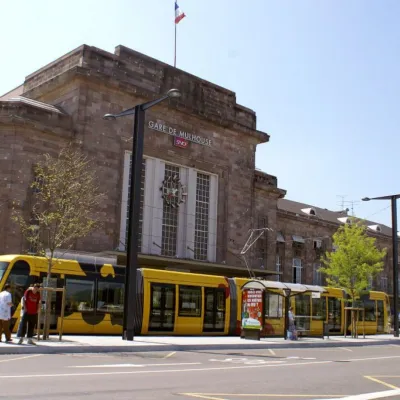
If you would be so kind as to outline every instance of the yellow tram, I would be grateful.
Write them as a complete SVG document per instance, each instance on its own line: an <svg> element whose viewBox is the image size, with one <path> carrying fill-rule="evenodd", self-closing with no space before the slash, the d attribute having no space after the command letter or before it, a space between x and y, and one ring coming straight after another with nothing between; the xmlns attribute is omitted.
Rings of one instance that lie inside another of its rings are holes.
<svg viewBox="0 0 400 400"><path fill-rule="evenodd" d="M142 268L137 271L137 296L135 306L135 329L137 334L150 335L240 335L242 308L242 288L250 279L236 278L161 270L146 268ZM66 287L66 302L64 322L64 333L75 334L122 334L122 319L123 313L125 268L108 264L84 263L73 260L56 260L52 269L52 278L49 284L58 287ZM290 299L299 328L308 332L312 335L322 335L323 322L327 325L329 334L344 334L344 300L349 296L341 289L327 287L317 299L310 293L296 293ZM20 312L20 300L26 288L31 284L44 281L47 270L47 262L45 258L23 255L2 255L0 259L0 291L6 283L10 283L15 307L12 320L13 331L17 329ZM389 333L390 325L390 309L389 298L384 292L367 292L360 299L365 310L365 334ZM281 289L275 288L271 280L271 289L264 292L264 311L265 320L263 336L284 336L284 301ZM52 293L50 329L57 330L61 308L61 293ZM362 323L358 327L362 332Z"/></svg>

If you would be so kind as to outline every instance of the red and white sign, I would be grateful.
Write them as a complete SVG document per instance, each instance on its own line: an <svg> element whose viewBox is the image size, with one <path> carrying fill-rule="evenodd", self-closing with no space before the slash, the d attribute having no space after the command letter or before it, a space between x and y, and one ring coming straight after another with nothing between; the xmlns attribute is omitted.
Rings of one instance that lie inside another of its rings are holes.
<svg viewBox="0 0 400 400"><path fill-rule="evenodd" d="M247 289L243 290L242 297L242 329L257 329L262 330L263 324L263 291L258 289Z"/></svg>
<svg viewBox="0 0 400 400"><path fill-rule="evenodd" d="M178 137L174 137L174 145L181 148L187 148L189 142L185 139L180 138Z"/></svg>

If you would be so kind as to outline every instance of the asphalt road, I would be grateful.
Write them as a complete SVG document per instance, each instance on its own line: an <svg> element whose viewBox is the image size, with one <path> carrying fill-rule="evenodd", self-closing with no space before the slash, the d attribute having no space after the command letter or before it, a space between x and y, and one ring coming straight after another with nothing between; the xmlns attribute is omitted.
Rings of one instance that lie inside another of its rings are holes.
<svg viewBox="0 0 400 400"><path fill-rule="evenodd" d="M370 393L369 397L365 395L361 399L387 398L400 400L400 360L400 346L390 345L353 348L248 350L232 351L212 351L136 353L87 354L0 356L0 398L9 399L94 399L98 400L123 399L207 399L211 400L258 399L328 399ZM385 391L390 391L383 397L376 397Z"/></svg>

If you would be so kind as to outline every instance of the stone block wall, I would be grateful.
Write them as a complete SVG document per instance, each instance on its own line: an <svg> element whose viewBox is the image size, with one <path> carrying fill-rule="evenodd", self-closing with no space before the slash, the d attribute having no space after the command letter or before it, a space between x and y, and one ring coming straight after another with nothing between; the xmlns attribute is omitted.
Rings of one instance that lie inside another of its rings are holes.
<svg viewBox="0 0 400 400"><path fill-rule="evenodd" d="M76 243L76 250L99 252L113 250L118 247L124 152L131 149L132 118L122 118L114 122L103 121L102 116L107 113L117 113L136 104L148 101L160 96L172 88L178 88L183 95L180 99L169 100L149 110L146 115L146 122L153 120L212 140L212 146L204 146L191 142L185 150L174 146L171 136L146 128L144 154L184 166L218 175L218 218L217 261L235 265L242 265L235 255L245 243L248 229L252 227L253 221L255 150L258 144L268 141L268 135L256 130L256 119L255 112L237 104L235 93L127 48L119 45L114 54L92 47L83 45L28 76L25 81L22 96L60 107L68 116L68 121L54 114L33 113L29 110L20 110L19 119L26 127L30 142L26 143L19 137L15 144L20 151L10 156L14 164L18 164L25 158L34 158L35 151L40 154L55 141L53 152L69 140L79 143L84 151L94 160L96 171L100 179L102 191L106 194L101 210L104 220L103 228ZM26 197L32 174L24 173L24 177L14 191L22 198ZM0 252L20 251L20 246L9 245ZM11 104L4 104L4 113L10 118L12 108ZM6 132L6 125L0 122L0 132ZM27 162L27 169L32 168L31 162Z"/></svg>

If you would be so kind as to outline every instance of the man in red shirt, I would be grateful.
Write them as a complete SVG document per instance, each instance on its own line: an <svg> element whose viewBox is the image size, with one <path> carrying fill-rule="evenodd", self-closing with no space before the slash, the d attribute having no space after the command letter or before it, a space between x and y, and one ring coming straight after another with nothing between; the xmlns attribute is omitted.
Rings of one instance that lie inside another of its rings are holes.
<svg viewBox="0 0 400 400"><path fill-rule="evenodd" d="M40 284L34 284L34 286L26 290L22 300L22 304L21 311L23 314L18 328L17 337L19 337L18 343L21 344L23 343L23 339L27 331L27 344L35 344L32 340L33 335L35 326L37 322L38 312L40 305L41 298L39 292Z"/></svg>

